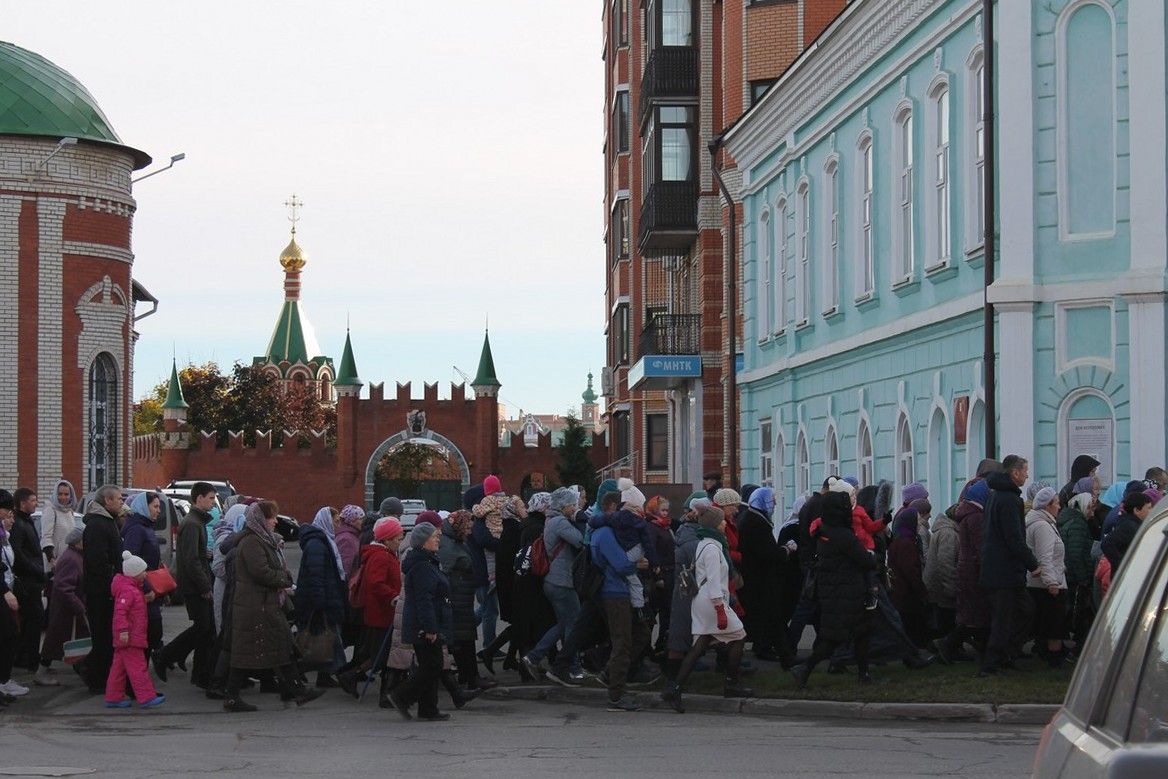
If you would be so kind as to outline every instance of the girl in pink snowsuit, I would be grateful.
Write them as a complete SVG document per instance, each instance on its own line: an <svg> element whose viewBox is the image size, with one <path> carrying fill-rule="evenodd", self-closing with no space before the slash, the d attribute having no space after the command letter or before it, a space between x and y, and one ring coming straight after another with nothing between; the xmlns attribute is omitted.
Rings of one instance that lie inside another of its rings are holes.
<svg viewBox="0 0 1168 779"><path fill-rule="evenodd" d="M114 599L113 634L114 658L107 681L105 699L107 708L126 708L132 704L125 697L126 682L128 677L138 703L144 708L152 708L165 702L165 696L157 694L147 669L145 651L148 647L146 599L142 588L147 566L146 562L128 551L123 551L123 573L114 577L110 588Z"/></svg>

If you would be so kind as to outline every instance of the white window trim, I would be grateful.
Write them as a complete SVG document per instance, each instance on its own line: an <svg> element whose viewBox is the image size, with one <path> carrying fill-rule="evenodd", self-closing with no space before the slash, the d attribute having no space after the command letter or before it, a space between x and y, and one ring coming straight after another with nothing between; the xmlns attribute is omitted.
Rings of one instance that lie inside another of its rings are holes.
<svg viewBox="0 0 1168 779"><path fill-rule="evenodd" d="M857 476L863 487L873 483L875 478L875 451L871 425L867 412L861 411L857 432ZM869 445L869 454L865 458L863 445L866 438ZM865 475L865 460L867 460L868 473Z"/></svg>
<svg viewBox="0 0 1168 779"><path fill-rule="evenodd" d="M896 463L897 497L899 501L904 488L916 480L915 456L912 435L912 424L907 412L902 408L899 414L895 433L896 439ZM903 440L906 434L908 441L906 448ZM906 463L910 472L906 474L905 469Z"/></svg>
<svg viewBox="0 0 1168 779"><path fill-rule="evenodd" d="M839 185L839 175L840 159L838 154L831 154L824 166L823 229L823 245L825 252L821 296L821 313L826 318L839 312L840 267L841 239L840 224L842 217L840 205L842 200Z"/></svg>
<svg viewBox="0 0 1168 779"><path fill-rule="evenodd" d="M784 333L788 322L786 300L786 278L788 271L788 239L787 235L788 201L786 194L780 194L774 210L773 228L776 234L774 243L775 251L775 283L773 288L774 300L774 313L773 334L777 336Z"/></svg>
<svg viewBox="0 0 1168 779"><path fill-rule="evenodd" d="M769 207L764 206L759 218L755 251L757 282L756 326L758 342L763 343L769 339L772 327L772 309L773 303L772 294L773 250L773 234Z"/></svg>
<svg viewBox="0 0 1168 779"><path fill-rule="evenodd" d="M760 448L759 453L759 472L760 486L773 486L774 478L774 426L771 417L759 421ZM763 435L764 427L769 428L770 447L763 447L767 437Z"/></svg>
<svg viewBox="0 0 1168 779"><path fill-rule="evenodd" d="M826 431L824 444L825 462L825 478L832 476L839 476L840 472L841 462L839 450L839 442L837 429L834 423L829 423Z"/></svg>
<svg viewBox="0 0 1168 779"><path fill-rule="evenodd" d="M950 266L952 257L952 95L948 73L940 73L931 83L928 91L929 101L929 113L927 147L930 151L929 156L928 174L930 190L926 199L926 243L927 261L925 273L934 272ZM945 118L939 117L940 101L944 95L946 99ZM941 120L946 123L949 137L943 144ZM942 155L944 159L944 181L938 178ZM944 191L944 214L942 214L942 191Z"/></svg>
<svg viewBox="0 0 1168 779"><path fill-rule="evenodd" d="M796 488L797 494L805 494L810 488L811 481L810 474L811 470L810 453L805 430L800 426L796 441L795 466Z"/></svg>
<svg viewBox="0 0 1168 779"><path fill-rule="evenodd" d="M964 214L965 234L964 243L966 258L981 253L984 249L984 196L978 193L984 191L984 186L978 187L978 181L984 182L984 149L979 149L977 140L979 133L984 133L983 108L978 99L981 83L979 72L984 62L983 47L979 44L973 48L966 62L966 118L971 127L965 145L965 203ZM952 95L949 106L952 111Z"/></svg>
<svg viewBox="0 0 1168 779"><path fill-rule="evenodd" d="M811 217L812 206L810 194L810 181L805 175L799 182L796 191L796 302L795 311L796 327L802 327L810 323L811 293L811 242L812 238Z"/></svg>
<svg viewBox="0 0 1168 779"><path fill-rule="evenodd" d="M916 124L913 102L907 98L899 103L893 113L893 127L891 196L892 224L891 236L893 269L892 287L896 288L912 281L915 273L916 257L916 230L915 141ZM904 151L906 127L911 122L909 145L909 159L905 159ZM909 238L907 248L904 239L907 232Z"/></svg>
<svg viewBox="0 0 1168 779"><path fill-rule="evenodd" d="M854 284L855 302L859 303L871 299L875 293L875 229L874 218L875 196L875 150L872 132L866 129L860 135L856 143L857 154L856 193L857 212L855 232L856 236L856 268ZM865 181L870 171L872 175L872 182ZM870 167L865 161L866 154L871 163ZM871 278L871 285L866 284L867 280ZM866 190L865 183L871 187Z"/></svg>

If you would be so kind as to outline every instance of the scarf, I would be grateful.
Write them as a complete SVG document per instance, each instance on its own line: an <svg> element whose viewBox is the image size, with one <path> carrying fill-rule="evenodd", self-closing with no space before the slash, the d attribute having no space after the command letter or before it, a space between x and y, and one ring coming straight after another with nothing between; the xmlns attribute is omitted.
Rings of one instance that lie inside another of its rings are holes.
<svg viewBox="0 0 1168 779"><path fill-rule="evenodd" d="M351 504L346 506L341 510L339 515L342 523L360 534L365 516L365 512L362 507Z"/></svg>
<svg viewBox="0 0 1168 779"><path fill-rule="evenodd" d="M275 535L267 528L266 519L259 503L255 503L248 507L245 513L244 527L257 535L262 542L274 549L278 550L279 542Z"/></svg>
<svg viewBox="0 0 1168 779"><path fill-rule="evenodd" d="M135 495L131 500L129 506L130 512L139 516L146 520L149 524L153 524L149 511L149 498L155 496L155 493L147 492L143 492Z"/></svg>
<svg viewBox="0 0 1168 779"><path fill-rule="evenodd" d="M345 570L339 550L335 542L335 530L333 526L332 511L330 507L326 506L319 509L313 521L312 525L323 531L329 546L334 555L339 576L343 582L345 579Z"/></svg>
<svg viewBox="0 0 1168 779"><path fill-rule="evenodd" d="M538 512L546 514L551 506L551 493L544 491L533 493L528 502L527 507L528 512Z"/></svg>
<svg viewBox="0 0 1168 779"><path fill-rule="evenodd" d="M734 568L730 555L728 543L725 535L716 530L700 526L696 530L696 534L699 539L707 538L718 542L721 546L724 557L728 565L732 576Z"/></svg>
<svg viewBox="0 0 1168 779"><path fill-rule="evenodd" d="M470 534L473 527L473 516L470 511L460 510L450 514L445 521L450 528L455 538L460 541L465 541Z"/></svg>
<svg viewBox="0 0 1168 779"><path fill-rule="evenodd" d="M57 482L50 496L49 501L53 508L62 513L71 513L76 510L78 503L75 490L73 486L69 481L62 479ZM57 492L61 485L67 486L70 493L70 499L68 504L62 504L58 501Z"/></svg>
<svg viewBox="0 0 1168 779"><path fill-rule="evenodd" d="M760 487L752 491L749 501L749 506L764 516L769 526L773 527L773 520L772 516L774 503L774 491L769 487Z"/></svg>

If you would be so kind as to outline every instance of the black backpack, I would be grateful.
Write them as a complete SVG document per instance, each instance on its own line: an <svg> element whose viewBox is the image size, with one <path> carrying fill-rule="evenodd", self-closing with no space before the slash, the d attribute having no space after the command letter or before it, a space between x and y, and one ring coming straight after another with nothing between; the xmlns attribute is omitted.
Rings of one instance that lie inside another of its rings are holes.
<svg viewBox="0 0 1168 779"><path fill-rule="evenodd" d="M579 551L572 563L572 579L574 588L582 601L589 601L599 593L604 581L604 570L593 563L590 545L586 543Z"/></svg>

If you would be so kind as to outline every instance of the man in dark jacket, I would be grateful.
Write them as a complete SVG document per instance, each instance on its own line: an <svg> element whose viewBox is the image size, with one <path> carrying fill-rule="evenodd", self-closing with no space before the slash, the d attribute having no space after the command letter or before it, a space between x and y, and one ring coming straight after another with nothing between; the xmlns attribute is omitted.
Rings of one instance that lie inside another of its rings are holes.
<svg viewBox="0 0 1168 779"><path fill-rule="evenodd" d="M97 490L82 520L84 527L82 536L87 618L91 634L92 649L85 661L86 681L91 694L104 694L113 658L113 638L112 634L113 602L111 586L114 575L121 570L122 543L115 518L122 513L124 502L120 487L113 485L105 485Z"/></svg>
<svg viewBox="0 0 1168 779"><path fill-rule="evenodd" d="M17 648L16 663L32 672L38 672L40 639L44 623L43 592L46 580L39 535L30 514L37 509L37 497L34 491L26 487L20 487L14 493L14 523L9 537L13 549L15 582L13 589L20 605L21 639ZM34 675L34 682L43 685L55 685L57 681L45 672Z"/></svg>
<svg viewBox="0 0 1168 779"><path fill-rule="evenodd" d="M211 679L215 665L214 649L215 639L213 600L213 576L210 566L211 553L208 549L206 527L212 518L210 512L217 500L215 488L206 482L197 482L191 489L191 510L180 526L176 542L176 581L192 625L153 655L153 666L158 677L165 682L168 666L185 659L190 652L194 650L194 663L191 674L191 683L207 691L208 697L221 698L223 693L211 689Z"/></svg>
<svg viewBox="0 0 1168 779"><path fill-rule="evenodd" d="M1003 471L990 474L987 480L990 491L985 508L980 583L989 593L992 612L990 634L980 674L986 676L1012 664L1010 654L1026 631L1033 605L1026 588L1027 572L1036 577L1040 572L1037 559L1026 543L1024 524L1025 510L1020 488L1028 481L1028 461L1017 455L1009 455L1003 461Z"/></svg>

